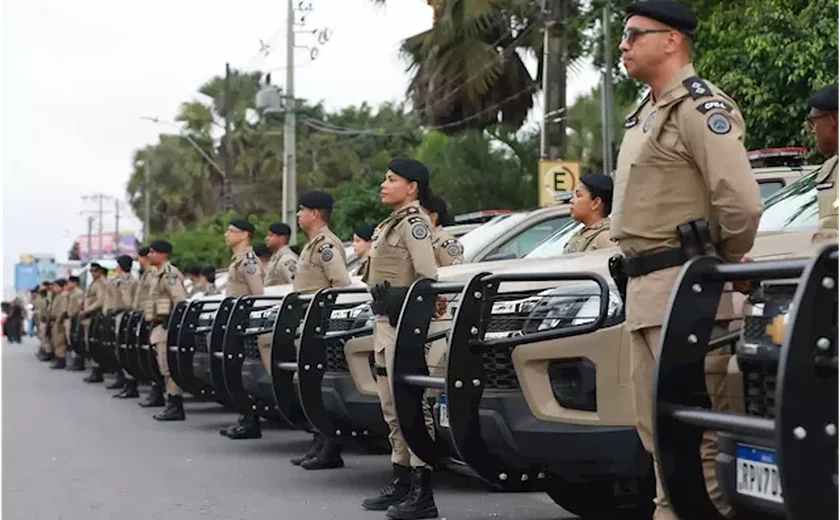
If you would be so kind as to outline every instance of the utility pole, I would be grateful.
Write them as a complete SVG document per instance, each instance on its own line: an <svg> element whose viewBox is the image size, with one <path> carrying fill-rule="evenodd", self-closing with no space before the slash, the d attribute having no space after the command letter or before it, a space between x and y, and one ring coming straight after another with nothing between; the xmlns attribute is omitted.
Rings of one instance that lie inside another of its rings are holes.
<svg viewBox="0 0 840 520"><path fill-rule="evenodd" d="M230 64L226 63L225 68L224 91L224 115L225 123L224 146L224 172L222 188L222 206L224 212L230 211L232 207L231 179L234 171L232 146L230 133L231 129L231 114L233 102L231 89Z"/></svg>
<svg viewBox="0 0 840 520"><path fill-rule="evenodd" d="M120 252L120 237L119 233L120 207L120 203L119 199L115 198L114 200L115 204L115 251L118 256Z"/></svg>
<svg viewBox="0 0 840 520"><path fill-rule="evenodd" d="M144 227L143 237L146 242L150 234L151 199L151 170L150 159L146 159L144 162L145 202Z"/></svg>
<svg viewBox="0 0 840 520"><path fill-rule="evenodd" d="M283 198L282 208L284 221L291 227L290 244L296 244L297 233L296 204L297 199L296 190L296 123L295 119L296 105L294 84L295 18L295 13L292 0L287 0L287 14L286 69L284 145L283 178L282 194Z"/></svg>
<svg viewBox="0 0 840 520"><path fill-rule="evenodd" d="M103 239L103 226L104 200L105 196L99 196L99 222L98 231L99 235L98 240L99 255L101 256L103 252L104 248Z"/></svg>
<svg viewBox="0 0 840 520"><path fill-rule="evenodd" d="M100 257L104 252L103 232L104 220L104 215L110 213L110 211L105 211L104 207L104 203L107 199L109 201L115 199L107 194L99 193L93 193L93 194L81 197L85 201L96 201L98 204L98 209L93 211L89 210L84 211L81 213L96 214L98 219L98 231L99 235L97 243L97 253ZM93 251L89 248L89 252L92 256ZM91 244L90 233L89 234L89 245Z"/></svg>
<svg viewBox="0 0 840 520"><path fill-rule="evenodd" d="M614 144L614 105L612 75L612 50L610 40L610 12L609 5L604 5L602 24L604 43L604 68L602 78L601 102L602 114L602 143L603 173L610 176L613 172Z"/></svg>
<svg viewBox="0 0 840 520"><path fill-rule="evenodd" d="M93 221L94 217L92 215L88 217L88 233L87 238L88 262L93 258L92 241L92 235Z"/></svg>
<svg viewBox="0 0 840 520"><path fill-rule="evenodd" d="M541 159L560 160L565 156L567 139L565 134L566 126L566 73L567 51L566 39L567 29L568 0L543 0L543 13L545 17L543 59L543 77L544 113L541 131Z"/></svg>

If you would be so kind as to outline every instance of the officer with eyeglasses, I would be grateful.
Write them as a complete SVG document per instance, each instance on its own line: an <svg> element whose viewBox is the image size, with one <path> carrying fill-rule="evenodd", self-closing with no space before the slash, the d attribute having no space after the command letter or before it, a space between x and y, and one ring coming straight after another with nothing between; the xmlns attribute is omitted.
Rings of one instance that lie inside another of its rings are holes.
<svg viewBox="0 0 840 520"><path fill-rule="evenodd" d="M630 333L633 398L637 432L645 449L656 457L653 430L654 379L659 346L670 297L683 264L699 252L714 251L726 262L739 262L752 247L763 208L744 144L745 123L736 103L719 88L696 74L690 59L697 22L695 14L682 4L669 0L638 1L628 7L620 50L629 76L650 86L649 93L625 121L626 130L617 161L610 237L617 242L623 255L622 269L629 279L626 290L626 325ZM727 410L726 371L730 356L718 349L707 356L706 384L713 410ZM728 516L732 510L725 501L715 475L716 439L713 432L706 432L699 449L708 496L723 515ZM656 489L654 520L677 519L662 486L663 476L656 459ZM734 306L730 293L725 291L718 319L734 318Z"/></svg>
<svg viewBox="0 0 840 520"><path fill-rule="evenodd" d="M836 82L818 91L810 98L809 103L812 108L807 120L810 131L815 135L817 146L821 153L831 157L821 165L815 178L819 213L819 227L812 239L813 243L837 242L838 238L838 87Z"/></svg>

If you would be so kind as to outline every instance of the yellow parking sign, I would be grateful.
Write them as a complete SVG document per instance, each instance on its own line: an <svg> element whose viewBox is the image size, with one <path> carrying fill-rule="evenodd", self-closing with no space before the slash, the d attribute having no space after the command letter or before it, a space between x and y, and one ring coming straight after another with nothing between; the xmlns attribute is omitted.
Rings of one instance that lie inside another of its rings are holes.
<svg viewBox="0 0 840 520"><path fill-rule="evenodd" d="M547 160L541 160L539 163L539 205L543 207L557 204L557 196L566 193L574 192L578 182L580 174L580 163L571 161Z"/></svg>

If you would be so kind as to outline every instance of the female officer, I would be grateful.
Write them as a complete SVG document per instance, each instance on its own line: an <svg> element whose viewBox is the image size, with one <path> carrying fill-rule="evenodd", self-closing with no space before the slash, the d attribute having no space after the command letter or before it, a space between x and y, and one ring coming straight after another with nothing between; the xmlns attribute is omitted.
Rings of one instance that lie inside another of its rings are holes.
<svg viewBox="0 0 840 520"><path fill-rule="evenodd" d="M437 278L437 267L431 239L432 231L430 220L421 208L421 201L427 204L431 196L428 170L421 162L410 159L394 159L389 163L380 194L382 203L393 208L393 213L376 228L369 256L369 267L363 279L371 289L374 300L372 307L375 315L374 332L375 359L379 396L384 418L390 429L389 440L391 444L394 480L379 496L365 499L362 505L369 510L385 511L388 518L404 520L427 518L436 518L438 514L431 489L431 468L410 451L400 429L396 414L390 381L396 340L396 325L406 288L419 278ZM430 409L424 409L425 422L432 435L434 429Z"/></svg>

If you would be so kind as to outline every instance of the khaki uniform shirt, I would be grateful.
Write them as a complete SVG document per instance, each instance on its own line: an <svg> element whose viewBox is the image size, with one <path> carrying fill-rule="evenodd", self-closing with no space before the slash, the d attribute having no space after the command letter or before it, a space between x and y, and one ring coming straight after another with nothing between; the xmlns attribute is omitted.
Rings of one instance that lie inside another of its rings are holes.
<svg viewBox="0 0 840 520"><path fill-rule="evenodd" d="M125 274L120 276L115 277L112 282L114 286L114 292L113 309L123 311L131 309L138 286L138 282L129 274Z"/></svg>
<svg viewBox="0 0 840 520"><path fill-rule="evenodd" d="M396 287L405 287L422 277L437 279L437 263L431 239L431 224L424 212L420 210L419 202L415 201L405 207L392 213L375 229L369 254L369 268L363 280L370 287L385 281Z"/></svg>
<svg viewBox="0 0 840 520"><path fill-rule="evenodd" d="M325 226L315 237L306 244L302 250L298 264L298 270L294 280L294 288L296 292L305 293L312 293L327 287L344 287L350 285L351 281L347 269L346 253L340 239Z"/></svg>
<svg viewBox="0 0 840 520"><path fill-rule="evenodd" d="M186 299L186 293L183 274L174 266L168 262L150 275L150 293L144 309L146 320L151 321L167 318L177 304Z"/></svg>
<svg viewBox="0 0 840 520"><path fill-rule="evenodd" d="M611 238L617 242L625 256L632 257L680 246L676 227L702 217L708 221L711 235L725 261L736 262L752 248L762 210L758 186L751 169L743 143L744 121L736 104L718 88L696 76L692 65L686 65L654 101L649 95L625 122L626 130L618 157L615 177L614 204L611 220ZM627 325L630 330L662 325L670 296L680 269L673 267L630 279L627 290Z"/></svg>
<svg viewBox="0 0 840 520"><path fill-rule="evenodd" d="M151 265L149 268L145 270L141 276L134 294L133 300L130 308L135 311L145 311L147 301L149 300L151 289L155 279L157 269Z"/></svg>
<svg viewBox="0 0 840 520"><path fill-rule="evenodd" d="M233 255L228 271L228 275L226 293L227 297L239 297L253 295L262 295L264 291L263 278L264 277L262 265L257 258L252 248L248 248L239 253Z"/></svg>
<svg viewBox="0 0 840 520"><path fill-rule="evenodd" d="M89 318L92 311L100 310L100 311L104 309L108 295L107 279L100 278L92 282L88 288L84 299L83 310L88 315L85 317Z"/></svg>
<svg viewBox="0 0 840 520"><path fill-rule="evenodd" d="M60 324L64 324L60 322L64 317L64 315L67 311L67 296L63 291L62 293L55 295L51 303L49 314L51 319Z"/></svg>
<svg viewBox="0 0 840 520"><path fill-rule="evenodd" d="M463 263L464 248L458 239L455 238L438 226L432 233L432 245L434 252L437 266L441 267Z"/></svg>
<svg viewBox="0 0 840 520"><path fill-rule="evenodd" d="M590 227L584 227L575 232L566 244L562 253L575 253L616 247L616 245L610 238L610 220L608 217L599 221Z"/></svg>
<svg viewBox="0 0 840 520"><path fill-rule="evenodd" d="M832 242L837 242L838 238L838 156L836 155L824 162L817 173L815 179L816 184L819 215L819 227L812 239L813 243Z"/></svg>
<svg viewBox="0 0 840 520"><path fill-rule="evenodd" d="M216 283L209 283L203 288L203 292L204 296L210 296L217 295L221 294L221 292L215 284Z"/></svg>
<svg viewBox="0 0 840 520"><path fill-rule="evenodd" d="M297 271L298 257L288 246L284 247L273 253L266 266L265 279L265 286L270 286L286 284L292 284Z"/></svg>
<svg viewBox="0 0 840 520"><path fill-rule="evenodd" d="M35 298L33 305L35 317L34 316L34 321L38 322L45 321L48 317L49 310L46 298L39 295Z"/></svg>
<svg viewBox="0 0 840 520"><path fill-rule="evenodd" d="M83 306L85 294L78 286L67 294L67 313L70 318L76 317L81 310Z"/></svg>

